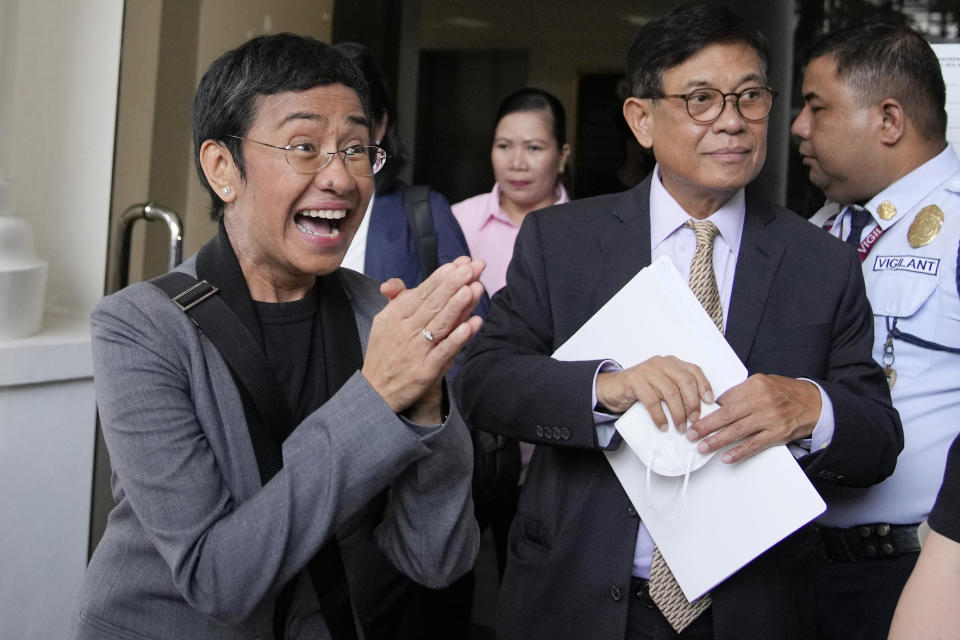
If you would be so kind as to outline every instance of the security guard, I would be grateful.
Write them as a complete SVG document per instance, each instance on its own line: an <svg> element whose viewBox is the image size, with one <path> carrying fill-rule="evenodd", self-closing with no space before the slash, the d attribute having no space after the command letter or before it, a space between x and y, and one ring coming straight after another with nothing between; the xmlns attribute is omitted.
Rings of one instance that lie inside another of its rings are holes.
<svg viewBox="0 0 960 640"><path fill-rule="evenodd" d="M948 447L960 430L960 300L958 296L958 251L960 244L960 161L946 142L945 89L937 57L922 37L908 28L874 23L854 26L825 36L809 55L803 79L804 108L791 126L812 182L826 194L829 202L811 219L857 250L875 320L874 358L884 366L895 407L900 411L906 441L893 475L875 487L854 489L825 484L818 486L829 508L818 522L821 561L817 568L817 611L818 639L885 639L896 603L919 552L917 527L930 511L943 476Z"/></svg>

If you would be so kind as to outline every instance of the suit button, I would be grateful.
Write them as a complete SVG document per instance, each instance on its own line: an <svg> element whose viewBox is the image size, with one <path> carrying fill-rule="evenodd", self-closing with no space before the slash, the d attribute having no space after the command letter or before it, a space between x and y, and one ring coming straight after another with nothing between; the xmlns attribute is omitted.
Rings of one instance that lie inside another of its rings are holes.
<svg viewBox="0 0 960 640"><path fill-rule="evenodd" d="M544 431L542 426L538 425L537 424L535 431L537 436L540 437L544 437Z"/></svg>
<svg viewBox="0 0 960 640"><path fill-rule="evenodd" d="M890 525L885 523L877 526L876 530L878 536L883 537L888 535L890 531Z"/></svg>
<svg viewBox="0 0 960 640"><path fill-rule="evenodd" d="M869 526L861 526L859 529L859 534L861 538L867 538L871 536L872 532L872 528Z"/></svg>
<svg viewBox="0 0 960 640"><path fill-rule="evenodd" d="M570 436L570 432L568 428L562 428L561 431L561 436L563 440L568 440Z"/></svg>
<svg viewBox="0 0 960 640"><path fill-rule="evenodd" d="M893 554L895 550L893 546L888 543L884 543L881 547L882 554L888 556Z"/></svg>
<svg viewBox="0 0 960 640"><path fill-rule="evenodd" d="M553 438L556 439L560 439L561 437L561 433L560 428L554 426L553 431Z"/></svg>
<svg viewBox="0 0 960 640"><path fill-rule="evenodd" d="M865 553L868 557L872 558L877 556L877 548L873 545L867 545L863 548Z"/></svg>
<svg viewBox="0 0 960 640"><path fill-rule="evenodd" d="M620 587L616 585L612 585L609 589L609 593L611 597L615 601L619 601L622 597L622 592Z"/></svg>
<svg viewBox="0 0 960 640"><path fill-rule="evenodd" d="M630 507L629 505L627 511L630 516L634 516L634 517L638 514L632 505Z"/></svg>

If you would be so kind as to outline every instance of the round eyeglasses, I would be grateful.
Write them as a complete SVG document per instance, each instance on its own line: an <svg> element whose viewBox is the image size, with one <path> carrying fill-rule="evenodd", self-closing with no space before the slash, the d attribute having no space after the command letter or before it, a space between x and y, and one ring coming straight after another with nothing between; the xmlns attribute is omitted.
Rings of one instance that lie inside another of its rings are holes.
<svg viewBox="0 0 960 640"><path fill-rule="evenodd" d="M727 99L731 98L739 114L744 120L753 122L763 120L771 111L774 99L777 95L776 91L767 87L750 87L738 92L724 93L717 89L709 88L698 89L687 94L669 94L649 97L653 99L671 98L684 100L688 114L694 120L701 123L712 123L720 117L725 108Z"/></svg>
<svg viewBox="0 0 960 640"><path fill-rule="evenodd" d="M230 135L229 137L283 151L288 165L296 172L305 174L316 173L328 166L335 156L339 155L347 169L355 176L372 176L382 169L388 157L385 150L377 146L357 145L330 152L321 151L319 147L313 140L307 139L299 140L283 147L238 136Z"/></svg>

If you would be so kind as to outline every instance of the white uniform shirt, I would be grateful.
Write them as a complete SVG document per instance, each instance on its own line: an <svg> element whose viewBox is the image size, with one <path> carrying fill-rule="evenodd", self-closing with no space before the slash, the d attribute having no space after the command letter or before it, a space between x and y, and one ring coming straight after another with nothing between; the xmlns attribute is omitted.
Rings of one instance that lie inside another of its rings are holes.
<svg viewBox="0 0 960 640"><path fill-rule="evenodd" d="M946 346L960 348L960 308L956 277L958 244L960 240L960 162L950 147L872 198L865 206L874 218L862 231L863 239L879 224L884 231L862 263L867 294L874 311L874 358L882 364L888 319L896 318L898 330ZM894 369L897 377L890 393L903 422L905 445L892 475L880 484L865 489L831 486L821 488L829 510L817 521L828 526L845 527L878 522L901 524L921 522L929 513L941 483L949 445L960 431L960 355L937 351L894 340ZM908 241L909 230L918 213L927 205L936 205L945 214L942 228L929 244L915 248ZM850 228L850 215L835 203L828 203L810 220L820 226L839 210L830 233L844 239ZM898 212L888 221L877 216L877 206L886 200L893 204Z"/></svg>

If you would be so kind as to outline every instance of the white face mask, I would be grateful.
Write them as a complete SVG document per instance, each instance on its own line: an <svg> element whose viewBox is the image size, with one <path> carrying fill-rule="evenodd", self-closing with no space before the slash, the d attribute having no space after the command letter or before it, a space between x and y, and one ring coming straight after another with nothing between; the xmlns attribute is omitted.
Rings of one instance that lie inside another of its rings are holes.
<svg viewBox="0 0 960 640"><path fill-rule="evenodd" d="M700 468L712 458L716 452L702 454L697 451L698 442L692 442L687 439L686 433L681 433L677 430L671 415L665 404L660 403L668 421L668 427L664 432L657 428L643 429L638 432L639 441L634 449L641 461L655 473L665 476L679 476L687 474ZM720 405L701 403L701 416L705 416L717 409Z"/></svg>
<svg viewBox="0 0 960 640"><path fill-rule="evenodd" d="M717 452L703 454L697 451L698 442L688 441L686 434L678 432L665 403L660 403L668 420L668 427L664 432L655 427L642 429L638 432L638 441L633 449L646 468L646 488L651 505L661 517L668 520L676 518L682 510L690 474L705 465ZM666 484L673 484L673 492L666 501L667 505L674 504L674 511L666 513L659 506L654 494L654 485L661 487ZM701 416L707 415L717 409L720 405L701 403ZM652 474L678 479L674 481L664 480L654 483L651 479ZM681 484L679 476L684 476Z"/></svg>

